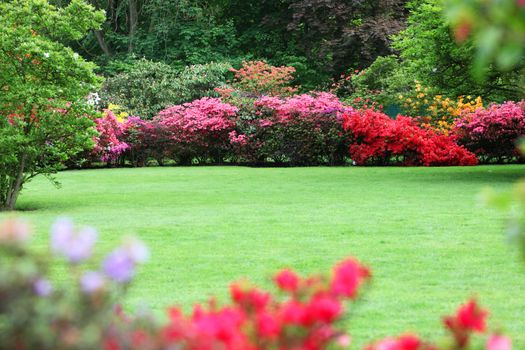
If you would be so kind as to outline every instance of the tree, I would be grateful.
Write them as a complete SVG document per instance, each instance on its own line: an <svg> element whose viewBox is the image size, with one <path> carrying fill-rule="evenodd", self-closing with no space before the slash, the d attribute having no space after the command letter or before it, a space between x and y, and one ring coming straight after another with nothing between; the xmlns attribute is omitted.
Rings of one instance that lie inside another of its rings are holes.
<svg viewBox="0 0 525 350"><path fill-rule="evenodd" d="M391 54L390 37L404 28L406 15L405 6L406 0L377 0L367 1L355 0L349 1L327 0L292 0L290 6L292 14L292 20L286 27L297 36L297 41L304 50L307 56L320 62L333 73L339 73L348 67L359 68L367 66L378 56Z"/></svg>
<svg viewBox="0 0 525 350"><path fill-rule="evenodd" d="M519 72L518 84L520 88L521 98L525 97L525 1L517 0L464 1L454 0L446 0L446 12L445 12L453 27L456 40L461 43L469 38L473 41L476 51L474 61L474 73L476 78L486 78L487 67L494 66L500 71L506 72L510 71Z"/></svg>
<svg viewBox="0 0 525 350"><path fill-rule="evenodd" d="M24 185L38 174L50 175L60 169L62 163L70 157L91 145L93 134L91 111L85 96L99 87L100 80L93 72L94 64L88 62L62 43L68 40L80 40L88 30L99 28L104 19L104 13L95 9L82 0L72 0L68 6L60 8L50 5L47 0L11 0L0 3L0 106L0 210L12 210Z"/></svg>
<svg viewBox="0 0 525 350"><path fill-rule="evenodd" d="M515 71L503 72L493 65L487 65L485 72L487 79L483 81L474 78L471 73L475 66L476 46L472 39L466 39L460 46L456 42L450 24L443 16L444 6L442 0L413 0L409 3L410 13L407 28L394 38L393 47L399 51L407 75L414 75L423 85L435 88L440 94L453 96L468 95L481 95L487 100L518 99L522 94L518 85L519 73Z"/></svg>
<svg viewBox="0 0 525 350"><path fill-rule="evenodd" d="M135 56L163 62L171 65L180 67L190 64L206 63L210 61L219 61L235 52L236 40L235 30L230 22L218 23L215 17L215 7L198 0L85 0L98 9L106 10L107 16L100 30L94 30L81 41L74 44L78 51L102 65L115 60L120 60ZM72 0L49 0L52 4L64 6Z"/></svg>

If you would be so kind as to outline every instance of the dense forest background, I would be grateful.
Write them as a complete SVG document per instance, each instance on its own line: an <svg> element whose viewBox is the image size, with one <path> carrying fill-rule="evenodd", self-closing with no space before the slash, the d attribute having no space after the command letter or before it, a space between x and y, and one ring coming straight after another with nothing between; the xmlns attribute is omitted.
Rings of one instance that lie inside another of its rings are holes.
<svg viewBox="0 0 525 350"><path fill-rule="evenodd" d="M340 1L334 0L264 0L260 1L222 0L90 0L91 4L106 11L107 19L100 31L92 32L86 39L76 43L80 54L98 63L104 73L112 73L121 70L135 58L145 58L166 63L175 67L216 61L230 61L234 64L243 60L265 59L274 65L294 65L300 83L312 88L329 80L349 68L356 69L368 66L376 57L393 53L390 37L405 27L408 12L405 0ZM54 5L64 6L69 0L53 0Z"/></svg>
<svg viewBox="0 0 525 350"><path fill-rule="evenodd" d="M137 62L147 60L161 65L140 67L141 73L133 76L134 82L147 75L157 82L186 71L185 75L215 76L206 84L212 86L228 79L227 67L239 67L243 61L264 60L273 66L291 66L295 68L294 85L300 86L300 91L327 90L336 85L339 97L370 97L382 104L391 105L396 96L413 89L415 80L437 93L453 98L464 95L482 96L485 101L517 100L523 98L523 60L511 70L502 70L487 64L480 80L471 74L475 68L476 44L471 38L458 44L457 35L446 21L444 0L267 0L255 1L233 0L89 0L93 6L106 11L106 20L100 30L93 31L83 40L69 44L86 58L98 64L100 73L108 77L136 70ZM190 101L194 97L190 90L198 88L193 85L181 100L170 97L172 102ZM220 65L187 72L188 66L211 63ZM70 0L50 0L54 5L65 6ZM161 101L153 113L165 104ZM354 74L346 82L340 80ZM173 85L163 90L173 90ZM355 75L365 70L366 74ZM125 103L128 108L134 103Z"/></svg>

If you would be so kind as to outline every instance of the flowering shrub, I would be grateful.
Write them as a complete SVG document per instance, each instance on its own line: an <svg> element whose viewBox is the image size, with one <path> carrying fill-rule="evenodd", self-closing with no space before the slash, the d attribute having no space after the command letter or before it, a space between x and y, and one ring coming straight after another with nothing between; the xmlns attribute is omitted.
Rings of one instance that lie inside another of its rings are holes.
<svg viewBox="0 0 525 350"><path fill-rule="evenodd" d="M485 162L493 161L500 162L507 160L511 160L519 156L516 144L517 140L525 134L525 100L517 103L513 102L507 102L500 105L493 104L484 109L479 109L473 112L467 114L456 122L454 131L457 136L459 143L478 155Z"/></svg>
<svg viewBox="0 0 525 350"><path fill-rule="evenodd" d="M187 104L174 106L162 111L152 120L144 120L138 117L129 117L120 121L111 110L106 110L104 117L97 120L97 128L100 134L97 138L94 153L104 161L109 162L128 160L134 165L144 165L152 158L162 165L166 159L172 159L181 164L190 164L195 158L200 162L220 162L234 155L240 160L252 162L264 162L271 160L278 162L287 162L294 165L313 164L339 164L343 162L346 153L345 138L339 113L347 109L333 94L317 93L298 95L284 99L277 97L264 96L241 109L215 98L204 98Z"/></svg>
<svg viewBox="0 0 525 350"><path fill-rule="evenodd" d="M417 118L421 125L423 127L437 131L446 135L450 133L454 126L454 120L466 114L474 112L478 109L483 107L482 98L479 96L475 98L471 96L459 96L456 100L432 93L432 90L427 87L423 87L420 83L416 81L414 92L403 95L401 93L398 97L402 104L405 115Z"/></svg>
<svg viewBox="0 0 525 350"><path fill-rule="evenodd" d="M369 278L370 272L355 260L349 259L341 262L336 266L330 276L314 276L303 279L291 270L283 270L275 276L275 283L285 295L284 299L280 300L269 293L243 282L231 284L230 291L232 304L221 308L212 304L206 308L196 306L191 317L184 317L179 309L170 309L170 322L162 331L168 344L184 344L191 349L211 349L221 345L227 349L269 349L273 348L286 349L323 349L332 344L345 343L349 335L333 326L343 316L344 310L343 301L354 299L361 284Z"/></svg>
<svg viewBox="0 0 525 350"><path fill-rule="evenodd" d="M65 260L69 267L68 285L53 285L47 276L48 259L40 258L28 249L27 244L30 234L29 226L22 221L10 220L0 224L0 275L0 317L8 322L0 323L0 343L16 349L81 349L130 350L193 349L197 350L230 349L298 349L309 350L351 347L350 334L337 327L337 322L345 316L345 301L357 299L362 285L371 278L370 270L354 259L349 258L337 263L329 274L302 277L290 269L281 270L274 277L274 282L281 293L274 295L243 281L230 284L230 303L220 307L212 298L207 306L196 305L191 314L186 315L178 308L169 308L169 319L163 323L156 320L152 314L125 315L114 302L132 279L137 265L147 261L149 254L145 246L137 239L129 239L108 254L97 270L88 270L97 238L97 232L92 228L76 229L68 219L58 219L52 227L50 245L54 256ZM474 299L459 307L455 315L444 317L443 322L450 335L450 340L443 346L438 346L410 334L389 338L370 344L365 350L436 350L469 349L472 334L485 332L488 312L480 307ZM500 333L491 333L486 342L486 350L511 350L511 340Z"/></svg>
<svg viewBox="0 0 525 350"><path fill-rule="evenodd" d="M298 95L286 98L264 96L256 100L253 104L253 109L246 114L239 117L237 123L237 128L240 135L244 135L245 145L237 148L238 154L252 161L263 161L270 158L278 162L288 162L294 165L335 164L343 162L345 153L345 138L341 120L338 115L347 108L333 94L321 92L317 93Z"/></svg>
<svg viewBox="0 0 525 350"><path fill-rule="evenodd" d="M237 70L233 68L229 69L235 74L233 82L231 82L231 87L220 88L216 90L223 96L228 96L236 90L240 91L249 95L257 97L263 95L279 96L290 95L296 92L298 88L289 85L294 78L295 68L287 66L275 67L263 61L249 61L242 63L242 67Z"/></svg>
<svg viewBox="0 0 525 350"><path fill-rule="evenodd" d="M94 138L95 144L93 150L94 155L98 156L102 162L108 162L108 163L117 161L121 154L125 152L130 147L127 143L122 141L122 137L125 131L126 126L124 122L119 120L117 116L109 109L105 109L103 117L95 119L96 125L96 129L99 134Z"/></svg>
<svg viewBox="0 0 525 350"><path fill-rule="evenodd" d="M186 104L178 105L168 108L160 112L153 120L153 121L166 130L168 137L172 143L170 152L173 158L177 159L182 163L189 163L194 157L204 161L211 158L218 162L222 161L226 152L229 148L229 133L234 130L235 124L232 118L237 112L237 107L222 102L217 98L205 98L207 97Z"/></svg>
<svg viewBox="0 0 525 350"><path fill-rule="evenodd" d="M350 133L351 137L349 150L351 158L358 164L379 164L384 165L393 162L408 165L442 166L447 165L475 165L477 161L476 156L455 143L452 138L418 127L412 118L400 116L396 119L391 119L385 114L371 110L353 111L344 113L344 128Z"/></svg>

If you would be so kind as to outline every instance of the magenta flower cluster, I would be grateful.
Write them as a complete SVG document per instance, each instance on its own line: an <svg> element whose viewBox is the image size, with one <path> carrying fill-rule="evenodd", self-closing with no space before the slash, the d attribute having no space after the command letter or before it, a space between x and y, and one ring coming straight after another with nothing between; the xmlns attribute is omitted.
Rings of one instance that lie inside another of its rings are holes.
<svg viewBox="0 0 525 350"><path fill-rule="evenodd" d="M196 143L202 146L206 147L222 138L236 126L231 117L235 116L238 110L237 107L222 102L217 98L203 98L189 103L173 106L162 111L155 117L153 121L164 127L168 132L169 136L173 141L187 144Z"/></svg>
<svg viewBox="0 0 525 350"><path fill-rule="evenodd" d="M111 110L108 109L104 111L104 116L95 120L98 133L94 140L95 142L93 153L99 156L101 161L106 162L110 162L115 160L123 153L131 147L127 143L123 141L123 136L126 130L126 124L119 122L114 114Z"/></svg>
<svg viewBox="0 0 525 350"><path fill-rule="evenodd" d="M458 142L477 155L487 161L502 161L511 159L519 155L516 145L517 140L525 134L525 100L518 102L508 102L501 104L493 104L486 108L481 108L474 112L466 115L456 121L454 133L457 135Z"/></svg>

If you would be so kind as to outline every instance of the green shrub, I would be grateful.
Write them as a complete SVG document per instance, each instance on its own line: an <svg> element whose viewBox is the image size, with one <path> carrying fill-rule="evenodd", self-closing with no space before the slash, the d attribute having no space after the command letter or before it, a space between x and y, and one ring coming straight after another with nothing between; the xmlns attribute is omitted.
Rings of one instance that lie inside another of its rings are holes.
<svg viewBox="0 0 525 350"><path fill-rule="evenodd" d="M111 103L124 107L130 114L150 118L154 116L161 110L170 106L187 102L203 97L215 96L214 88L226 80L229 71L230 65L226 63L210 63L202 65L194 65L185 67L181 72L164 63L142 59L137 61L131 69L120 73L108 78L101 92L102 105L106 106Z"/></svg>

